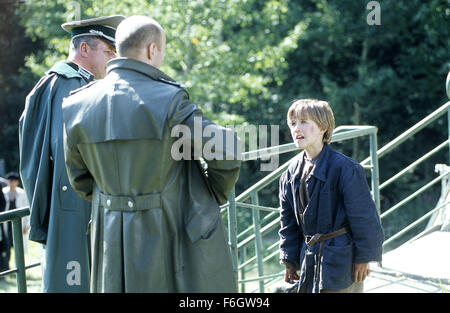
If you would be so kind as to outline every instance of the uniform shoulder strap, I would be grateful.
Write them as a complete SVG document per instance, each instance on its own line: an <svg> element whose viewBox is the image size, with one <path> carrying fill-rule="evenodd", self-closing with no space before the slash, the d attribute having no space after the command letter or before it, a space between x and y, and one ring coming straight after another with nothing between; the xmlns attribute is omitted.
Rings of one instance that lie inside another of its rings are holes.
<svg viewBox="0 0 450 313"><path fill-rule="evenodd" d="M79 88L75 89L71 91L70 90L70 95L72 95L78 92L88 88L92 86L93 85L99 81L91 81L91 82Z"/></svg>
<svg viewBox="0 0 450 313"><path fill-rule="evenodd" d="M185 87L184 85L178 82L174 81L172 81L159 77L158 80L167 84L168 84L184 89Z"/></svg>

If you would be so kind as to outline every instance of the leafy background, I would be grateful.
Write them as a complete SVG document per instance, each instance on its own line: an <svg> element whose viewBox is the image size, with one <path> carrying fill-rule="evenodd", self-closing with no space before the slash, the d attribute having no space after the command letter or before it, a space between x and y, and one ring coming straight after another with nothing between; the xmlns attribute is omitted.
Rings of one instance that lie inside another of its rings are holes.
<svg viewBox="0 0 450 313"><path fill-rule="evenodd" d="M114 14L151 16L160 22L167 32L167 52L162 70L185 85L192 99L214 120L223 125L280 125L280 145L291 141L284 119L292 99L308 97L325 99L333 106L337 125L373 125L378 127L378 146L382 146L446 102L445 80L450 67L449 56L450 0L415 0L379 1L381 8L381 26L371 26L366 23L368 1L282 0L160 0L24 1L0 0L0 159L4 159L4 171L18 170L18 120L23 109L25 96L45 71L57 61L67 58L69 38L59 25L68 20ZM448 137L447 120L442 118L380 161L380 182L384 181ZM449 163L448 148L412 172L399 183L391 186L382 192L381 211L385 210L437 175L433 171L436 163ZM384 224L386 237L433 207L441 192L438 186L414 201ZM260 161L244 163L236 189L238 194L269 173L260 171ZM339 144L334 147L361 162L369 153L369 141L365 138ZM277 206L277 184L273 183L260 193L261 205ZM244 210L237 215L241 228L251 222L250 210ZM280 165L291 157L293 153L280 156Z"/></svg>

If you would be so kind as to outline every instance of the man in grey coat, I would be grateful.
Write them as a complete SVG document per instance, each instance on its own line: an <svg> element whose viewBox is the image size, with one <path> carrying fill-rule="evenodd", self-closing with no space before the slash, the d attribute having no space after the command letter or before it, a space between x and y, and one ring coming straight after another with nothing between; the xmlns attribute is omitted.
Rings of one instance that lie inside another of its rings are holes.
<svg viewBox="0 0 450 313"><path fill-rule="evenodd" d="M29 239L41 243L43 248L41 261L42 273L42 292L89 292L89 240L86 234L90 215L90 204L75 193L69 184L64 163L63 139L62 100L73 90L79 88L95 79L103 78L106 73L106 62L115 56L115 29L124 16L109 16L69 22L62 25L63 29L71 34L71 45L68 59L57 63L42 77L26 98L25 108L19 122L20 158L20 173L31 211Z"/></svg>
<svg viewBox="0 0 450 313"><path fill-rule="evenodd" d="M75 191L84 198L92 201L92 220L91 229L92 263L91 292L237 292L237 286L233 273L231 257L218 205L226 203L230 192L239 176L240 162L237 158L237 137L231 130L218 126L202 116L201 110L189 100L188 93L176 82L160 70L166 46L164 30L155 20L142 16L133 16L126 19L118 26L116 39L119 58L109 61L106 78L75 92L63 102L65 133L65 156L69 180ZM206 171L199 161L200 155L208 165Z"/></svg>

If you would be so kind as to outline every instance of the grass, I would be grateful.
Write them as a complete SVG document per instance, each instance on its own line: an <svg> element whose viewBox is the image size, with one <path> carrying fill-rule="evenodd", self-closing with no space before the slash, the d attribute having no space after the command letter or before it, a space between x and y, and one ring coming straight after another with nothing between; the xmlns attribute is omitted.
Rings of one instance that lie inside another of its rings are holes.
<svg viewBox="0 0 450 313"><path fill-rule="evenodd" d="M37 266L27 270L26 271L27 293L41 293L41 267ZM38 262L40 262L41 246L40 244L32 241L28 241L28 250L25 256L25 265L29 265ZM17 293L16 273L9 275L0 280L0 293ZM16 268L15 264L14 249L11 249L10 269Z"/></svg>

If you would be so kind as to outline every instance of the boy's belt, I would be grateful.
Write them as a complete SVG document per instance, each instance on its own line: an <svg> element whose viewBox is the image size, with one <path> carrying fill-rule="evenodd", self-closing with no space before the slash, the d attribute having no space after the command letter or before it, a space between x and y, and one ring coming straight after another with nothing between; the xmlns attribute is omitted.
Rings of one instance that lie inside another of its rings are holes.
<svg viewBox="0 0 450 313"><path fill-rule="evenodd" d="M307 236L305 237L305 241L307 246L313 246L318 242L322 242L341 235L350 231L350 228L347 226L344 227L331 233L326 234L322 234L318 233L312 236Z"/></svg>

